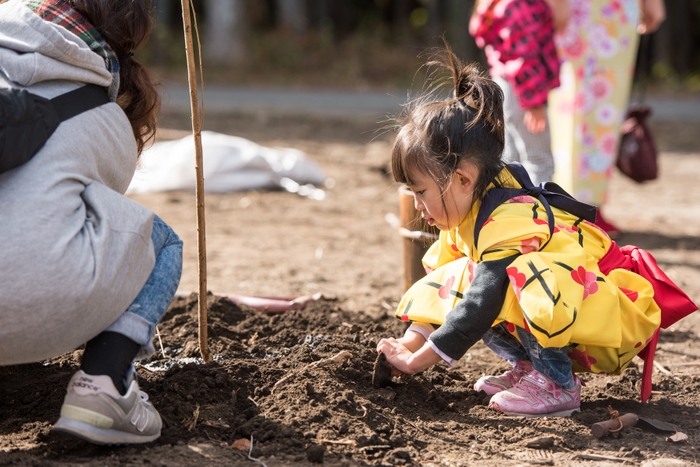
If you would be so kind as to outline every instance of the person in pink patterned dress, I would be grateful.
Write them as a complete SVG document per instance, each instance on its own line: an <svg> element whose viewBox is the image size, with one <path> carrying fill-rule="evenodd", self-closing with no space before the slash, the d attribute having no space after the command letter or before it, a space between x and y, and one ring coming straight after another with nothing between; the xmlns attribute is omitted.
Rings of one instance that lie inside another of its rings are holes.
<svg viewBox="0 0 700 467"><path fill-rule="evenodd" d="M485 50L492 78L499 84L504 94L504 108L506 143L504 153L504 160L521 162L535 184L551 180L554 172L554 162L552 154L549 128L547 124L546 107L550 90L559 86L559 72L560 66L554 41L555 30L563 29L568 19L569 11L567 0L483 0L478 3L470 23L470 32L474 37L477 45Z"/></svg>
<svg viewBox="0 0 700 467"><path fill-rule="evenodd" d="M549 94L549 120L551 124L552 146L556 169L554 180L577 199L601 207L608 201L607 190L618 148L620 128L625 115L631 87L639 34L647 34L656 30L665 17L664 0L569 0L571 15L567 26L555 38L558 52L563 61L560 74L561 85ZM614 237L622 232L600 215L596 223Z"/></svg>

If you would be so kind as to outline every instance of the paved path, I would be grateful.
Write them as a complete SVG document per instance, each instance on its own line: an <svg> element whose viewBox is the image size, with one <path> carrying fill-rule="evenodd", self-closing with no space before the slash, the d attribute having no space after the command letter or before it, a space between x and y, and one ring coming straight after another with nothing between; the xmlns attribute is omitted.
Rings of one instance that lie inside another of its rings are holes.
<svg viewBox="0 0 700 467"><path fill-rule="evenodd" d="M205 88L205 112L212 114L232 112L259 113L273 115L309 114L318 116L372 118L382 121L388 115L398 115L407 97L406 91L385 92L369 91L300 90L276 88L228 87L211 85ZM700 95L687 98L670 98L648 97L647 102L652 108L652 119L656 121L700 122ZM166 83L163 102L165 110L176 110L189 111L189 92L186 86Z"/></svg>

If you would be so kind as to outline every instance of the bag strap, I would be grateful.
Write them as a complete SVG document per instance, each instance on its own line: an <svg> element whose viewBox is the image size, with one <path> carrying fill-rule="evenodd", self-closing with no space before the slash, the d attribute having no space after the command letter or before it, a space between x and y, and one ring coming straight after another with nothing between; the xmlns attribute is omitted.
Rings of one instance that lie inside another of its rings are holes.
<svg viewBox="0 0 700 467"><path fill-rule="evenodd" d="M550 236L554 233L554 216L551 210L551 206L561 209L582 219L591 222L596 222L597 207L578 201L554 182L543 182L536 186L532 182L525 168L520 163L514 162L505 166L523 188L508 188L497 186L489 190L482 201L476 220L474 234L474 244L476 250L478 243L478 237L483 226L497 207L511 199L518 196L530 196L540 201L547 213ZM533 215L537 217L537 212L533 209Z"/></svg>
<svg viewBox="0 0 700 467"><path fill-rule="evenodd" d="M83 112L110 102L108 95L105 88L94 84L88 84L74 90L56 97L50 100L61 122L69 119Z"/></svg>
<svg viewBox="0 0 700 467"><path fill-rule="evenodd" d="M60 123L88 110L110 102L105 88L92 84L88 84L50 100L34 94L29 93L26 89L17 89L13 88L0 90L0 174L13 169L31 160L51 136Z"/></svg>
<svg viewBox="0 0 700 467"><path fill-rule="evenodd" d="M638 83L636 105L644 105L648 81L648 68L650 60L650 55L651 49L650 44L651 38L649 34L645 34L640 36L639 51L639 60L637 68L637 81ZM633 91L630 96L630 104L634 103L632 98L634 94Z"/></svg>

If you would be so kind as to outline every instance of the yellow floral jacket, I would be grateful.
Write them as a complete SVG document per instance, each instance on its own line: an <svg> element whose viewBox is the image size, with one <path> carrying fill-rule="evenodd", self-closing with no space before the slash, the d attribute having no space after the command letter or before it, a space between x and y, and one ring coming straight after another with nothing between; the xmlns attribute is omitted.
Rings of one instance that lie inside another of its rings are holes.
<svg viewBox="0 0 700 467"><path fill-rule="evenodd" d="M443 231L424 257L423 262L428 274L409 289L398 306L397 316L405 321L424 322L439 325L469 291L478 263L516 256L507 269L510 285L495 324L505 321L508 328L517 339L516 326L530 331L544 347L567 347L576 372L620 373L652 337L660 324L660 310L653 298L654 292L650 283L638 274L622 269L611 270L606 276L599 270L598 262L612 245L607 234L591 222L552 206L554 228L551 234L547 210L539 198L525 195L512 198L497 207L483 224L476 243L474 239L475 223L482 203L476 202L471 211L455 230ZM522 185L505 169L498 177L499 185L518 188Z"/></svg>

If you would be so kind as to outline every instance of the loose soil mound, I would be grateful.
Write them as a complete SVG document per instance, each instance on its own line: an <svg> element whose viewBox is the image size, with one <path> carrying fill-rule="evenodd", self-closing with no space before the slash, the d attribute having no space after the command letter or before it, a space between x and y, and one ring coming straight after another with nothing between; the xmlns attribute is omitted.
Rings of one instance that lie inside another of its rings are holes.
<svg viewBox="0 0 700 467"><path fill-rule="evenodd" d="M700 387L700 376L661 377L655 381L653 403L643 407L638 401L638 369L630 368L621 376L589 376L581 412L568 419L529 419L505 417L487 408L488 396L473 390L473 384L483 372L501 372L506 366L481 345L476 346L459 367L436 366L420 375L394 380L387 388L377 389L371 383L378 339L402 333L403 323L386 315L378 317L343 310L334 301L322 299L311 303L303 310L271 315L235 304L226 298L209 295L210 338L216 361L206 364L197 361L197 297L176 298L159 327L163 348L137 369L142 385L165 420L162 437L149 446L121 448L92 446L80 441L49 435L50 425L57 417L67 380L77 368L80 350L45 363L1 368L0 398L0 432L4 437L0 449L13 452L0 456L0 464L55 465L65 462L79 464L99 458L100 465L161 463L167 465L249 464L246 441L254 441L250 456L264 461L268 465L287 465L323 462L328 465L421 465L432 463L497 465L571 462L578 456L608 456L635 462L664 455L694 461L696 453L691 444L670 444L662 434L631 428L598 441L590 435L590 424L610 418L608 405L622 413L633 412L674 423L681 432L696 436L700 425L696 402ZM527 449L526 442L545 437L545 449ZM661 335L665 341L684 338L673 334ZM243 450L230 447L237 439Z"/></svg>

